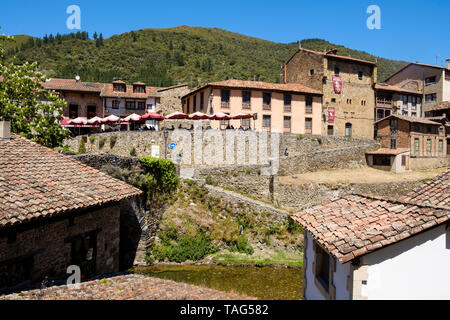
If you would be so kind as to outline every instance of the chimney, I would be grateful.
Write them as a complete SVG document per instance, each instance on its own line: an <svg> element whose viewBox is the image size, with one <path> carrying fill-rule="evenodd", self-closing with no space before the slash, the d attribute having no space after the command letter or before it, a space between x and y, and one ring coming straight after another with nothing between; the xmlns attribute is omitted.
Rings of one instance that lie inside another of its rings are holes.
<svg viewBox="0 0 450 320"><path fill-rule="evenodd" d="M449 71L450 69L450 59L446 59L446 67Z"/></svg>
<svg viewBox="0 0 450 320"><path fill-rule="evenodd" d="M0 120L0 140L10 140L11 136L11 122L9 121Z"/></svg>

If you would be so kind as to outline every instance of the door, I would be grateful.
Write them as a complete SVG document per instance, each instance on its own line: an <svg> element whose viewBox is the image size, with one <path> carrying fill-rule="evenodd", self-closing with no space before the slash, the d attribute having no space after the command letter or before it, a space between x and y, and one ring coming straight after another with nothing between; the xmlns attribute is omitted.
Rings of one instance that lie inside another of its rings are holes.
<svg viewBox="0 0 450 320"><path fill-rule="evenodd" d="M78 237L72 241L71 260L71 264L79 266L81 271L81 278L84 279L92 277L96 274L96 264L97 242L97 234L90 234L90 235Z"/></svg>

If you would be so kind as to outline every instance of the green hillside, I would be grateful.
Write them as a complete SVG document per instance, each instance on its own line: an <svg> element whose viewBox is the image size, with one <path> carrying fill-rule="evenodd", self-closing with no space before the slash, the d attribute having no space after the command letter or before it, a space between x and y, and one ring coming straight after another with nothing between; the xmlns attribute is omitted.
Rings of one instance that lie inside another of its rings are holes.
<svg viewBox="0 0 450 320"><path fill-rule="evenodd" d="M42 39L25 38L21 36L16 48L12 47L8 48L9 57L20 63L27 61L37 61L41 69L49 77L73 78L78 73L83 81L95 81L108 82L118 77L129 82L140 80L154 86L166 86L182 82L187 82L196 85L211 81L223 80L230 78L279 82L280 66L298 49L298 43L284 44L271 42L215 28L208 28L181 26L168 29L145 29L117 35L104 39L84 32L70 35L50 35ZM302 40L302 47L321 51L337 47L340 54L375 61L375 57L363 52L332 44L320 39ZM403 66L404 62L394 61L379 58L379 79L383 79L388 75Z"/></svg>

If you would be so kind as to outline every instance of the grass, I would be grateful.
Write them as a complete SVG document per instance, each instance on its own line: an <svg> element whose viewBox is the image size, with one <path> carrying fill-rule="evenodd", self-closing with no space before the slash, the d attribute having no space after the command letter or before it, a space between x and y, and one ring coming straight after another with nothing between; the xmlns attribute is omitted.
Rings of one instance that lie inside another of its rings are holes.
<svg viewBox="0 0 450 320"><path fill-rule="evenodd" d="M221 251L213 255L213 260L219 265L255 265L260 267L264 266L273 265L284 265L292 267L302 267L303 263L303 257L302 253L295 254L290 252L286 252L278 250L274 250L274 251L270 253L262 254L246 255L226 252Z"/></svg>

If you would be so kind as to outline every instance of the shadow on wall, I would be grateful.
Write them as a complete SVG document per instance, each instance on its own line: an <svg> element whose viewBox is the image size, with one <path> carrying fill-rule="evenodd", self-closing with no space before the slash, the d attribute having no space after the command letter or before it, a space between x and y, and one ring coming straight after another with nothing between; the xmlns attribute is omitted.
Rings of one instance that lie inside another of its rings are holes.
<svg viewBox="0 0 450 320"><path fill-rule="evenodd" d="M136 256L140 239L143 232L143 225L144 219L140 213L139 200L133 199L121 201L120 206L121 211L120 214L120 239L119 264L120 270L127 270L133 266Z"/></svg>

